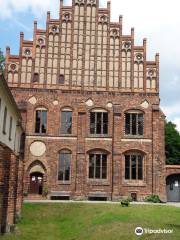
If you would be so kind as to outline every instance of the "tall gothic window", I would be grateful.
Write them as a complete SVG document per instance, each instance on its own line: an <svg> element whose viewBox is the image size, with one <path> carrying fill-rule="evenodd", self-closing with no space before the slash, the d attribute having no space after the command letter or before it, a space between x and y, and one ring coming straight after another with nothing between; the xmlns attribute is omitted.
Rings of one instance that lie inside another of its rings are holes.
<svg viewBox="0 0 180 240"><path fill-rule="evenodd" d="M44 108L38 108L37 110L36 108L35 117L35 133L44 134L47 132L47 110Z"/></svg>
<svg viewBox="0 0 180 240"><path fill-rule="evenodd" d="M139 111L140 112L132 112L128 111L130 112L125 113L125 134L128 135L143 135L144 133L144 117L143 113Z"/></svg>
<svg viewBox="0 0 180 240"><path fill-rule="evenodd" d="M61 134L71 134L72 132L72 111L68 110L63 110L61 113L61 131L60 129Z"/></svg>
<svg viewBox="0 0 180 240"><path fill-rule="evenodd" d="M107 179L107 154L95 153L93 153L89 155L89 179Z"/></svg>
<svg viewBox="0 0 180 240"><path fill-rule="evenodd" d="M142 180L143 178L143 156L139 153L133 153L131 154L126 154L125 157L125 179L130 180Z"/></svg>
<svg viewBox="0 0 180 240"><path fill-rule="evenodd" d="M108 134L108 114L107 112L97 111L92 111L90 114L90 134Z"/></svg>
<svg viewBox="0 0 180 240"><path fill-rule="evenodd" d="M60 152L59 157L58 175L58 180L61 181L68 181L70 180L70 176L71 162L71 152L68 150L64 150Z"/></svg>

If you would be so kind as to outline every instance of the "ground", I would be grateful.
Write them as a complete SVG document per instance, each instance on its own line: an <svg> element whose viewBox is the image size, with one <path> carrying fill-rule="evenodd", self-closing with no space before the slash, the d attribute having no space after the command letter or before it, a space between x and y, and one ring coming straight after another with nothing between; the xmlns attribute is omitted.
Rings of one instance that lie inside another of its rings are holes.
<svg viewBox="0 0 180 240"><path fill-rule="evenodd" d="M83 203L25 203L23 207L23 212L21 221L17 225L17 229L15 234L1 237L2 240L79 240L132 240L136 239L153 240L180 240L180 208L170 206L132 205L129 207L121 207L120 204L101 204L91 203L87 204ZM159 234L145 235L138 237L134 234L134 229L139 226L144 228L159 229L173 229L173 234Z"/></svg>

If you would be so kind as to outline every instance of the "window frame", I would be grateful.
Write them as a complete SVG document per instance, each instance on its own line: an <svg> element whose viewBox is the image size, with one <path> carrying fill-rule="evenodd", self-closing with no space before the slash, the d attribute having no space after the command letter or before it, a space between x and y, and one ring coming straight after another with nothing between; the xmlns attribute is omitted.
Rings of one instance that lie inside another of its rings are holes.
<svg viewBox="0 0 180 240"><path fill-rule="evenodd" d="M139 110L129 110L124 113L124 133L126 137L144 137L145 131L145 113L143 111ZM130 115L129 124L127 122L127 117L128 113ZM133 133L134 129L133 128L133 122L135 119L135 133ZM135 116L135 118L133 121L133 116ZM141 123L140 120L141 116L142 118ZM140 133L142 130L142 134ZM129 128L127 131L128 126ZM129 132L129 133L127 132L128 130Z"/></svg>
<svg viewBox="0 0 180 240"><path fill-rule="evenodd" d="M13 119L11 115L10 117L9 121L10 119L9 124L9 141L13 140L12 139L12 131L13 123Z"/></svg>
<svg viewBox="0 0 180 240"><path fill-rule="evenodd" d="M35 114L34 119L34 133L38 135L46 135L48 132L48 110L44 107L39 107L35 109L34 114ZM40 131L38 132L36 132L36 117L37 111L41 111L40 126ZM44 134L42 131L42 112L46 112L46 131Z"/></svg>
<svg viewBox="0 0 180 240"><path fill-rule="evenodd" d="M58 156L57 173L57 181L62 184L70 184L71 180L72 163L72 154L71 150L67 149L62 149L64 150L59 151ZM66 155L66 154L70 156L69 163L69 178L68 180L64 179L67 177L65 177L66 171L65 173L66 169L66 166L63 162L64 166L63 173L63 177L62 181L60 178L59 180L60 164L60 158L61 154Z"/></svg>
<svg viewBox="0 0 180 240"><path fill-rule="evenodd" d="M145 177L145 155L143 153L139 152L128 152L124 154L124 180L127 181L144 181ZM132 165L133 160L132 157L136 157L135 160L135 177L133 177L133 163ZM140 169L141 169L141 177L139 177L139 173ZM126 162L129 162L129 166L128 168ZM130 177L125 177L128 175ZM129 157L129 159L127 158L125 157ZM141 163L141 164L138 163L142 162ZM141 165L141 168L140 167Z"/></svg>
<svg viewBox="0 0 180 240"><path fill-rule="evenodd" d="M101 109L94 109L89 112L89 134L93 136L108 136L109 132L109 112L107 110ZM96 116L100 113L101 114L100 121L101 121L100 126L100 133L98 133L98 117ZM93 124L92 115L92 114L96 115L94 117L94 122ZM104 121L107 116L107 122L104 122ZM108 114L107 115L105 118L104 114ZM92 125L94 124L94 128L95 129L93 129ZM106 128L107 130L105 131L104 129Z"/></svg>
<svg viewBox="0 0 180 240"><path fill-rule="evenodd" d="M60 134L61 135L72 135L73 129L73 113L72 109L68 108L63 108L62 110L61 108L60 117L60 132L59 130ZM71 132L70 133L66 132L63 132L62 129L62 114L64 113L71 113Z"/></svg>
<svg viewBox="0 0 180 240"><path fill-rule="evenodd" d="M108 153L104 152L95 152L93 151L88 153L88 180L91 181L107 181L108 179ZM91 156L93 155L95 156L93 170L93 177L90 177L90 166ZM97 175L97 167L96 169L97 165L97 156L100 156L100 166L99 164L100 177L96 177ZM105 162L106 160L106 166L103 167L103 156L106 156ZM103 173L103 168L107 169L106 170L105 172L106 176L105 178L102 177Z"/></svg>

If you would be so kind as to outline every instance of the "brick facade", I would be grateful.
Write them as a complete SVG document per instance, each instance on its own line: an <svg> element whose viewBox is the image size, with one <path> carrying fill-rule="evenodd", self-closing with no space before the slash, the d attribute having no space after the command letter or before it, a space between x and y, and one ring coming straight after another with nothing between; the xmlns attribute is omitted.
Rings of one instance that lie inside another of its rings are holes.
<svg viewBox="0 0 180 240"><path fill-rule="evenodd" d="M24 192L30 192L30 180L36 177L31 175L37 172L43 176L43 186L48 188L49 196L68 196L72 199L87 199L91 197L104 197L110 200L117 200L135 193L139 201L149 194L159 194L162 200L166 200L164 175L165 171L164 136L164 116L159 107L159 57L157 53L154 61L146 61L146 38L143 42L143 46L134 46L134 29L131 29L131 35L122 35L122 15L117 23L111 23L110 18L110 1L105 9L99 8L99 1L82 0L72 0L72 6L63 6L63 0L60 6L60 18L56 20L51 18L48 11L46 30L38 29L36 21L34 25L34 34L33 41L26 41L22 32L20 36L20 51L19 56L10 56L10 49L7 47L6 68L7 81L21 111L26 132L24 182ZM143 178L138 180L125 180L125 154L135 152L143 156ZM107 179L89 179L89 155L93 152L100 152L107 155ZM144 133L140 135L125 135L125 115L127 111L140 112L144 118ZM108 112L108 133L103 135L90 134L90 113L95 110ZM59 152L64 149L71 151L70 178L67 182L58 181L58 166ZM43 134L35 133L35 113L38 108L47 110L47 132ZM61 134L61 110L69 108L72 112L72 134Z"/></svg>

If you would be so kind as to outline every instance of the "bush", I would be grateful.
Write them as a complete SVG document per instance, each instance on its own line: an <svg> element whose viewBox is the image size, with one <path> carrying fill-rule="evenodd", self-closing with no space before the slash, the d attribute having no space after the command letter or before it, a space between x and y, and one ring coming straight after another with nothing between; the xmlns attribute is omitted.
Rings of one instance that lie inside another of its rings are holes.
<svg viewBox="0 0 180 240"><path fill-rule="evenodd" d="M146 197L145 200L147 202L160 203L161 203L161 201L158 195L150 195Z"/></svg>
<svg viewBox="0 0 180 240"><path fill-rule="evenodd" d="M45 186L43 188L43 194L42 192L43 197L47 197L47 196L49 192L48 188L49 187Z"/></svg>
<svg viewBox="0 0 180 240"><path fill-rule="evenodd" d="M128 207L130 204L130 199L128 198L121 201L121 206L124 207Z"/></svg>

